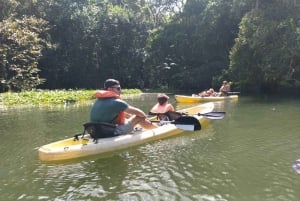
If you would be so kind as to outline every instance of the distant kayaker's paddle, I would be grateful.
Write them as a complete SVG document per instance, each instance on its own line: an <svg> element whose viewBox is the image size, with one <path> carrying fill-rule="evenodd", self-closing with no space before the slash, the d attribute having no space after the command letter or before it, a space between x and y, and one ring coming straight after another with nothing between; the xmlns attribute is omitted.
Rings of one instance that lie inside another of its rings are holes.
<svg viewBox="0 0 300 201"><path fill-rule="evenodd" d="M233 95L240 94L240 92L226 92L227 95Z"/></svg>

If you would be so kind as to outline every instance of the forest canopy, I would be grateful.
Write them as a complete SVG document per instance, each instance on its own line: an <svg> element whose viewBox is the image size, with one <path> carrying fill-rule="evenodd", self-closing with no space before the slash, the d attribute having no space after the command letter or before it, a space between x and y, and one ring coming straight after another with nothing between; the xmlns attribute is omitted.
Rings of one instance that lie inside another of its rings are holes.
<svg viewBox="0 0 300 201"><path fill-rule="evenodd" d="M247 92L260 93L300 90L300 0L187 0L68 0L0 0L0 92L39 89L69 89L84 88L89 89L100 88L105 79L112 78L119 79L123 87L129 88L195 91L220 86L222 80L230 80L234 89Z"/></svg>

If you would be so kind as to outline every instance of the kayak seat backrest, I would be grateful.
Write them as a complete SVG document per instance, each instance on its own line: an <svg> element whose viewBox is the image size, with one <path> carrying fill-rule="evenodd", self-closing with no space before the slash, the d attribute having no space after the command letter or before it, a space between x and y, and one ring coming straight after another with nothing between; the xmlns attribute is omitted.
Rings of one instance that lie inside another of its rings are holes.
<svg viewBox="0 0 300 201"><path fill-rule="evenodd" d="M168 117L169 121L177 120L179 118L183 116L182 113L181 113L174 111L170 111L164 114Z"/></svg>
<svg viewBox="0 0 300 201"><path fill-rule="evenodd" d="M182 117L183 114L175 111L168 111L170 112L162 113L155 113L149 112L149 115L155 115L157 116L157 120L158 119L161 121L172 121L177 119L181 117Z"/></svg>
<svg viewBox="0 0 300 201"><path fill-rule="evenodd" d="M97 140L100 138L105 138L117 136L114 133L116 127L114 124L102 122L88 122L83 125L84 127L84 134L86 133L90 134L91 138L93 138L93 141L97 143Z"/></svg>

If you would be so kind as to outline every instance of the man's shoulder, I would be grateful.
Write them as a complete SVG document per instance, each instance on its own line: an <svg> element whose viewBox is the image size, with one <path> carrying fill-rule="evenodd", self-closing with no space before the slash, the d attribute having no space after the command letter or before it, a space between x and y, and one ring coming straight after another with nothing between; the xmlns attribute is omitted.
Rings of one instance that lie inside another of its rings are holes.
<svg viewBox="0 0 300 201"><path fill-rule="evenodd" d="M115 99L112 101L114 101L116 105L122 106L126 108L130 105L124 100L120 99Z"/></svg>
<svg viewBox="0 0 300 201"><path fill-rule="evenodd" d="M125 100L119 99L113 99L116 101L121 103L125 103L128 104Z"/></svg>

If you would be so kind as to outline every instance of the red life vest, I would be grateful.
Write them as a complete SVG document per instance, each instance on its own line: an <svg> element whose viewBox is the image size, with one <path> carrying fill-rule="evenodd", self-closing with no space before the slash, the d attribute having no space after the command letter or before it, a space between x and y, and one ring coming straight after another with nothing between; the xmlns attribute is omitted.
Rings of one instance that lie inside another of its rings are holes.
<svg viewBox="0 0 300 201"><path fill-rule="evenodd" d="M94 96L97 98L102 99L107 98L111 98L120 99L120 96L112 91L102 90L98 90L94 92ZM125 124L126 120L126 113L122 111L117 115L117 117L114 121L115 124Z"/></svg>

